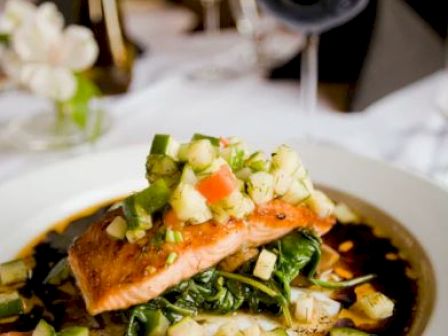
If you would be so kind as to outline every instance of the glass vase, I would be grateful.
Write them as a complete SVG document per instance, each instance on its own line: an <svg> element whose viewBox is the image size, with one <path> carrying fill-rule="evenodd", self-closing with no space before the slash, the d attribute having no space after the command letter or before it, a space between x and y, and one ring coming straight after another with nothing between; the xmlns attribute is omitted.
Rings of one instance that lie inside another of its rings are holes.
<svg viewBox="0 0 448 336"><path fill-rule="evenodd" d="M109 116L101 109L90 106L87 111L82 111L85 117L80 118L80 113L72 106L68 104L57 102L52 102L47 109L40 110L22 117L15 118L8 123L5 130L5 139L9 145L19 149L35 151L54 150L65 149L85 144L93 143L110 128L111 121Z"/></svg>

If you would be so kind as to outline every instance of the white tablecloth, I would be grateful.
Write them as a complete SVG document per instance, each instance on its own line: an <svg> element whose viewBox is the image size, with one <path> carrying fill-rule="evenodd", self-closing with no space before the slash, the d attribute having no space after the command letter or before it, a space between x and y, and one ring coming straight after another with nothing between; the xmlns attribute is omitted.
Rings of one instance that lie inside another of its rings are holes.
<svg viewBox="0 0 448 336"><path fill-rule="evenodd" d="M441 88L445 74L437 73L378 102L362 113L343 114L334 112L322 99L312 125L299 108L299 88L296 83L267 81L253 71L243 71L240 77L226 81L206 82L189 80L186 74L199 65L219 62L228 65L244 67L238 60L238 53L245 42L234 33L227 33L217 40L198 35L180 36L174 33L168 36L153 35L150 52L136 63L132 92L124 96L115 98L105 103L114 121L112 129L94 146L86 146L63 152L43 153L21 153L9 148L0 148L0 181L49 163L91 151L103 150L136 143L148 143L155 132L167 132L186 139L191 133L199 131L204 133L241 136L251 142L293 142L301 140L305 131L312 129L312 139L343 147L358 153L390 162L424 174L433 175L443 172L444 165L448 165L448 123L441 115L435 103L436 92ZM44 102L16 92L0 94L0 123Z"/></svg>

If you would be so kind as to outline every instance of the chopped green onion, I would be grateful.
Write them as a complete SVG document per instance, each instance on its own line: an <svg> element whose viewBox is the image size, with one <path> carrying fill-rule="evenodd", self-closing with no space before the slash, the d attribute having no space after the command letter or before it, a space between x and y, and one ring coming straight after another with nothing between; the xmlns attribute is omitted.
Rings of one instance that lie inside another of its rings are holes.
<svg viewBox="0 0 448 336"><path fill-rule="evenodd" d="M29 271L28 268L23 259L15 260L1 264L0 265L0 285L8 285L25 281L27 279Z"/></svg>
<svg viewBox="0 0 448 336"><path fill-rule="evenodd" d="M160 210L168 203L171 192L167 184L163 179L159 179L151 184L149 187L135 194L136 202L142 206L148 213L152 214L155 212Z"/></svg>
<svg viewBox="0 0 448 336"><path fill-rule="evenodd" d="M56 333L53 327L45 321L46 320L41 319L34 330L32 334L34 336L56 336Z"/></svg>
<svg viewBox="0 0 448 336"><path fill-rule="evenodd" d="M123 203L123 209L127 223L128 229L132 231L141 230L149 230L152 226L152 219L151 215L155 212L163 208L168 202L171 193L169 188L163 179L159 179L152 184L147 188L126 198Z"/></svg>
<svg viewBox="0 0 448 336"><path fill-rule="evenodd" d="M309 281L315 285L325 288L334 289L351 287L367 282L376 277L376 275L371 274L369 275L363 276L352 279L351 280L341 281L335 282L337 281L328 281L317 279L309 279Z"/></svg>
<svg viewBox="0 0 448 336"><path fill-rule="evenodd" d="M89 329L85 327L75 326L71 326L73 327L68 327L57 333L58 336L89 336Z"/></svg>
<svg viewBox="0 0 448 336"><path fill-rule="evenodd" d="M170 243L174 243L175 241L175 236L174 231L168 228L166 231L165 237L165 241Z"/></svg>
<svg viewBox="0 0 448 336"><path fill-rule="evenodd" d="M269 162L267 160L265 156L261 151L256 151L258 152L254 152L245 162L245 165L251 169L255 171L268 171L269 166Z"/></svg>
<svg viewBox="0 0 448 336"><path fill-rule="evenodd" d="M166 262L167 265L171 265L172 264L176 261L177 257L177 253L173 252L171 252L168 256Z"/></svg>
<svg viewBox="0 0 448 336"><path fill-rule="evenodd" d="M176 243L184 242L183 241L183 237L182 233L178 231L174 231L174 239Z"/></svg>
<svg viewBox="0 0 448 336"><path fill-rule="evenodd" d="M209 140L212 145L218 147L220 146L220 140L219 138L206 135L198 133L195 133L192 138L193 141L198 140L202 140L204 139Z"/></svg>
<svg viewBox="0 0 448 336"><path fill-rule="evenodd" d="M59 285L70 276L70 269L67 258L63 258L52 268L46 278L44 279L44 283L47 284L55 285Z"/></svg>
<svg viewBox="0 0 448 336"><path fill-rule="evenodd" d="M21 314L24 310L23 301L17 291L13 291L15 292L5 293L1 293L0 296L0 318L2 318Z"/></svg>
<svg viewBox="0 0 448 336"><path fill-rule="evenodd" d="M177 153L179 149L179 145L170 135L162 134L156 134L153 139L150 151L150 154L168 155L169 156L173 158L177 158Z"/></svg>
<svg viewBox="0 0 448 336"><path fill-rule="evenodd" d="M175 160L171 157L167 155L157 154L150 154L147 159L146 166L146 176L149 182L153 183L160 179L166 180L171 186L177 183L180 176L179 166Z"/></svg>
<svg viewBox="0 0 448 336"><path fill-rule="evenodd" d="M165 235L165 241L169 243L179 243L183 241L183 237L181 232L167 228Z"/></svg>
<svg viewBox="0 0 448 336"><path fill-rule="evenodd" d="M134 194L125 199L123 203L123 211L126 219L128 232L130 230L149 230L152 226L152 219L151 215L143 206L138 203Z"/></svg>

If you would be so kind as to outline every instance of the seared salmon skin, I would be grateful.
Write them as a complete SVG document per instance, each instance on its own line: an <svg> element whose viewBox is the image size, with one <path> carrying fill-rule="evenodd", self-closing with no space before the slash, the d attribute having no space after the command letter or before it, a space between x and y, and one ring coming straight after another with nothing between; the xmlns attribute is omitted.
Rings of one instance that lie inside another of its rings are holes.
<svg viewBox="0 0 448 336"><path fill-rule="evenodd" d="M69 263L85 301L88 312L94 315L106 311L125 309L137 304L144 303L160 295L167 289L216 264L245 246L258 246L280 238L296 228L311 228L321 235L330 230L334 222L332 217L321 219L306 206L293 206L280 200L274 200L256 208L246 220L230 220L224 224L211 221L197 225L185 225L177 220L172 211L165 215L164 227L182 232L183 241L178 243L167 243L160 235L160 226L156 225L148 231L145 237L134 243L130 243L125 240L115 240L106 233L106 228L115 217L121 214L120 209L109 212L103 219L91 225L88 230L75 241L69 251ZM169 263L166 261L170 255L177 257Z"/></svg>

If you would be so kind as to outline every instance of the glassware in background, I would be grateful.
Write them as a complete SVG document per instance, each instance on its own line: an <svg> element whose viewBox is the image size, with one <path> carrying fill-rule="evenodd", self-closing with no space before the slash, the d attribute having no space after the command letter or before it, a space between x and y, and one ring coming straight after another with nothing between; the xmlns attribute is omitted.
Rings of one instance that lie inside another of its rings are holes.
<svg viewBox="0 0 448 336"><path fill-rule="evenodd" d="M230 79L238 76L238 72L234 71L233 68L215 63L205 65L201 67L193 69L188 75L189 78L195 80L212 81ZM220 10L221 0L199 0L204 10L204 32L210 40L218 36L220 32Z"/></svg>
<svg viewBox="0 0 448 336"><path fill-rule="evenodd" d="M77 0L79 3L79 12L78 23L88 27L92 30L99 45L100 52L97 62L90 72L91 77L99 87L103 94L117 94L127 92L131 80L132 70L135 54L135 48L128 40L124 31L120 3L118 0Z"/></svg>
<svg viewBox="0 0 448 336"><path fill-rule="evenodd" d="M433 172L435 178L443 183L448 187L448 28L447 31L447 36L445 40L445 66L442 71L443 75L440 86L437 93L436 100L437 107L444 119L444 124L440 133L440 140L437 146L435 153L435 159L440 162Z"/></svg>
<svg viewBox="0 0 448 336"><path fill-rule="evenodd" d="M260 43L262 39L262 18L256 0L229 0L230 9L235 21L238 32L244 37L248 39L250 44L247 49L246 57L249 61L249 63L255 66L262 66L265 62Z"/></svg>
<svg viewBox="0 0 448 336"><path fill-rule="evenodd" d="M445 48L444 63L445 67L444 67L443 71L445 75L442 79L441 87L439 89L438 94L436 98L436 102L438 106L438 107L443 115L448 118L448 28L447 31L447 36L444 43L445 43Z"/></svg>
<svg viewBox="0 0 448 336"><path fill-rule="evenodd" d="M313 119L315 112L317 103L318 75L318 53L319 35L324 32L341 25L358 15L368 5L368 0L286 0L282 1L274 0L260 0L264 7L294 29L305 35L305 44L302 52L301 63L301 79L300 77L302 110L309 119L310 129L305 136L308 137L313 133Z"/></svg>
<svg viewBox="0 0 448 336"><path fill-rule="evenodd" d="M262 42L268 34L275 30L276 26L272 19L261 13L256 0L229 0L230 8L235 21L237 30L241 35L249 40L249 44L244 55L248 61L249 65L263 69L269 68L271 66L278 60L274 55L268 53L263 47Z"/></svg>
<svg viewBox="0 0 448 336"><path fill-rule="evenodd" d="M86 126L81 129L77 123L70 116L71 113L56 103L47 108L25 117L17 117L10 122L4 136L7 137L6 142L16 148L24 150L33 151L61 150L95 141L104 133L110 129L111 121L101 108L90 106L89 115Z"/></svg>
<svg viewBox="0 0 448 336"><path fill-rule="evenodd" d="M119 0L50 0L56 4L69 24L77 24L85 26L91 29L99 46L100 52L97 61L94 66L89 72L89 76L105 95L125 93L128 89L131 80L132 72L132 68L136 51L134 46L129 41L124 30L122 11ZM49 0L38 0L41 3Z"/></svg>
<svg viewBox="0 0 448 336"><path fill-rule="evenodd" d="M7 43L3 43L0 64L7 77L18 91L25 92L23 99L27 101L29 96L29 103L23 105L24 109L14 109L16 113L2 128L2 139L6 145L26 150L49 150L66 148L95 141L110 128L110 120L98 104L97 99L100 95L98 88L85 73L96 63L99 51L99 46L91 30L85 27L68 25L55 4L47 2L37 6L29 2L20 2L16 0L9 0L6 5L4 15L0 18Z"/></svg>
<svg viewBox="0 0 448 336"><path fill-rule="evenodd" d="M247 41L240 49L239 58L239 63L250 70L256 69L262 72L267 71L291 58L301 48L301 38L292 32L281 26L276 18L262 11L256 0L229 0L229 6L238 31Z"/></svg>

